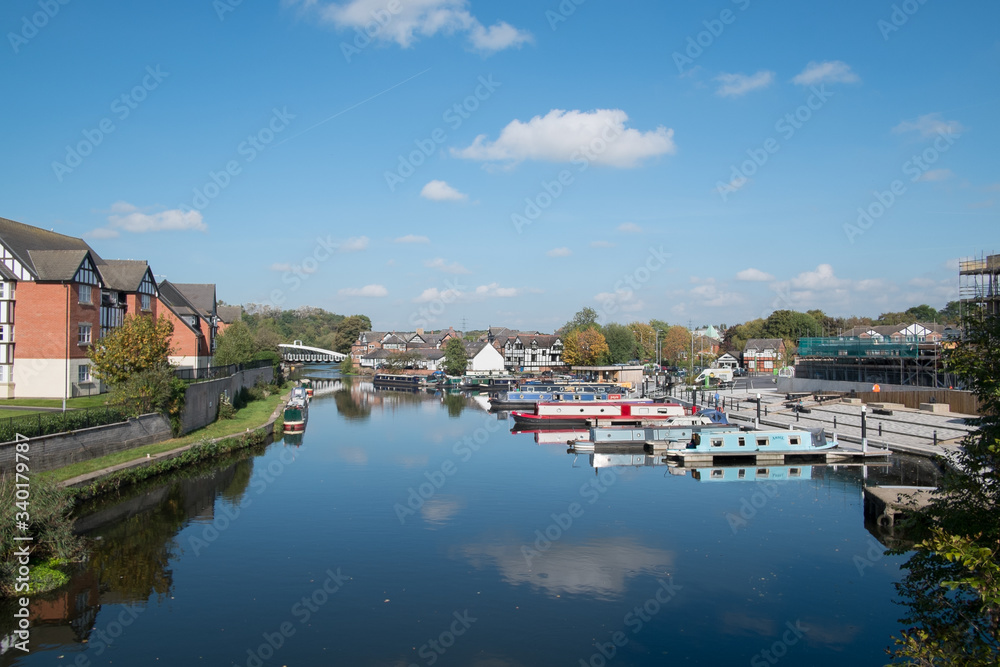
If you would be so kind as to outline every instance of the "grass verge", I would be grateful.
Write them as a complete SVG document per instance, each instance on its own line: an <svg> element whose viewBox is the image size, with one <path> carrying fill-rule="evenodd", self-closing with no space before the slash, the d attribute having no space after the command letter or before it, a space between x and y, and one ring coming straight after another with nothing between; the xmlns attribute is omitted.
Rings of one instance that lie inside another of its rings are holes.
<svg viewBox="0 0 1000 667"><path fill-rule="evenodd" d="M276 394L259 401L253 401L237 412L233 419L220 420L182 437L111 454L98 458L69 465L43 474L58 482L130 461L161 453L204 440L245 433L247 429L253 430L265 423L282 399L282 395Z"/></svg>
<svg viewBox="0 0 1000 667"><path fill-rule="evenodd" d="M62 399L45 399L15 398L13 399L0 399L0 405L62 408ZM78 408L103 407L108 398L108 393L84 397L72 398L66 400L67 408Z"/></svg>

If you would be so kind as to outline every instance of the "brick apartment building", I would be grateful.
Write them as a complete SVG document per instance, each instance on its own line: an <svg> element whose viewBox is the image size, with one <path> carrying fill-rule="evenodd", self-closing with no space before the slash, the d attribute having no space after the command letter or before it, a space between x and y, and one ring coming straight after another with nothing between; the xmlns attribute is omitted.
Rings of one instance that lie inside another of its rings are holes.
<svg viewBox="0 0 1000 667"><path fill-rule="evenodd" d="M197 320L194 326L175 327L174 347L184 351L173 361L196 368L208 365L215 334L215 285L172 285L165 298L145 260L104 260L83 240L0 217L0 398L27 397L61 398L93 394L106 390L92 377L87 348L123 322L126 314L173 315L174 292L178 292ZM205 340L198 342L199 333Z"/></svg>

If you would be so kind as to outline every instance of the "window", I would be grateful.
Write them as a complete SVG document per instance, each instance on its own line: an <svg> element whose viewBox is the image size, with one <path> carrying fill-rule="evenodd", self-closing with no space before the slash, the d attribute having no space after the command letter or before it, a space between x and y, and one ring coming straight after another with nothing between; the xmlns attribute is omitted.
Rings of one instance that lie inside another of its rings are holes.
<svg viewBox="0 0 1000 667"><path fill-rule="evenodd" d="M794 467L789 469L789 477L795 478L796 477L800 477L801 475L801 470L798 468L794 468Z"/></svg>
<svg viewBox="0 0 1000 667"><path fill-rule="evenodd" d="M88 323L89 324L80 323L78 329L78 345L89 345L92 340L92 325Z"/></svg>
<svg viewBox="0 0 1000 667"><path fill-rule="evenodd" d="M142 310L150 310L151 304L151 300L150 295L146 294L140 294L140 305Z"/></svg>
<svg viewBox="0 0 1000 667"><path fill-rule="evenodd" d="M769 445L769 441L768 437L760 437L756 439L756 442L758 447L765 447Z"/></svg>
<svg viewBox="0 0 1000 667"><path fill-rule="evenodd" d="M92 304L92 286L84 284L79 286L79 303L84 304Z"/></svg>
<svg viewBox="0 0 1000 667"><path fill-rule="evenodd" d="M6 291L7 284L3 282L0 282L0 299L7 298L7 289Z"/></svg>
<svg viewBox="0 0 1000 667"><path fill-rule="evenodd" d="M758 468L756 471L756 478L767 478L769 475L769 468Z"/></svg>
<svg viewBox="0 0 1000 667"><path fill-rule="evenodd" d="M791 436L789 439L789 444L792 445L797 445L801 444L801 441L799 436Z"/></svg>
<svg viewBox="0 0 1000 667"><path fill-rule="evenodd" d="M745 437L741 436L738 439L738 446L741 447L745 447L746 445L746 441Z"/></svg>
<svg viewBox="0 0 1000 667"><path fill-rule="evenodd" d="M712 447L715 447L720 448L723 446L724 442L722 438L712 438L711 443Z"/></svg>
<svg viewBox="0 0 1000 667"><path fill-rule="evenodd" d="M86 383L91 381L90 365L85 364L78 366L78 383Z"/></svg>
<svg viewBox="0 0 1000 667"><path fill-rule="evenodd" d="M0 342L4 342L8 341L7 330L7 325L0 325Z"/></svg>
<svg viewBox="0 0 1000 667"><path fill-rule="evenodd" d="M746 470L744 469L739 469L738 472L738 478L743 480L746 476Z"/></svg>

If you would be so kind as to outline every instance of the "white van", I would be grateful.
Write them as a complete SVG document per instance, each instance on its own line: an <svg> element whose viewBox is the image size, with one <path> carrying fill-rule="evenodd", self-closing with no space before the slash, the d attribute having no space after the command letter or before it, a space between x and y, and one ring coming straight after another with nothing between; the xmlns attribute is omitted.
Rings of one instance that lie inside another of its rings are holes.
<svg viewBox="0 0 1000 667"><path fill-rule="evenodd" d="M732 383L734 375L732 369L724 368L710 368L702 371L694 380L694 385L703 384L707 378L710 383Z"/></svg>

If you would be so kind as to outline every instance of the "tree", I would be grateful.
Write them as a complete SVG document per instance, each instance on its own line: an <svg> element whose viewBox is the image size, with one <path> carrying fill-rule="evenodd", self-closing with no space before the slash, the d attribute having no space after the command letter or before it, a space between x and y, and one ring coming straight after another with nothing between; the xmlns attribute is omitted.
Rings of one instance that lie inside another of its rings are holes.
<svg viewBox="0 0 1000 667"><path fill-rule="evenodd" d="M692 334L687 328L679 325L673 325L665 333L660 336L661 359L675 364L691 352Z"/></svg>
<svg viewBox="0 0 1000 667"><path fill-rule="evenodd" d="M390 353L386 358L383 364L386 369L395 371L405 369L408 367L414 367L423 359L420 355L413 351L399 351L398 350Z"/></svg>
<svg viewBox="0 0 1000 667"><path fill-rule="evenodd" d="M960 324L961 304L957 301L949 301L938 313L938 320L945 323L956 324Z"/></svg>
<svg viewBox="0 0 1000 667"><path fill-rule="evenodd" d="M969 420L977 428L964 439L948 474L944 475L928 507L916 514L916 530L925 530L931 535L917 546L907 565L908 573L897 586L909 612L904 621L910 626L897 641L896 657L904 657L924 665L997 665L1000 654L1000 569L996 566L1000 548L1000 450L1000 317L967 321L965 340L945 352L945 369L959 376L979 401L979 417Z"/></svg>
<svg viewBox="0 0 1000 667"><path fill-rule="evenodd" d="M657 335L653 327L648 324L640 322L632 322L628 326L632 331L636 341L636 352L634 356L642 360L646 360L652 358L655 353Z"/></svg>
<svg viewBox="0 0 1000 667"><path fill-rule="evenodd" d="M186 385L183 380L176 377L169 366L164 365L141 370L130 375L123 381L113 385L108 401L110 405L122 406L138 414L158 412L166 416L171 422L175 435L179 435L181 428L181 418L185 400Z"/></svg>
<svg viewBox="0 0 1000 667"><path fill-rule="evenodd" d="M282 337L273 321L268 320L261 324L253 334L254 338L254 345L256 350L261 351L278 352L278 347L283 341Z"/></svg>
<svg viewBox="0 0 1000 667"><path fill-rule="evenodd" d="M565 335L573 331L582 331L600 326L597 322L598 316L597 311L589 307L584 307L574 315L572 319L563 326L560 332Z"/></svg>
<svg viewBox="0 0 1000 667"><path fill-rule="evenodd" d="M246 363L252 360L258 350L254 336L247 324L241 320L237 320L216 337L216 348L213 358L213 364L217 366Z"/></svg>
<svg viewBox="0 0 1000 667"><path fill-rule="evenodd" d="M562 337L563 349L561 357L563 363L567 366L578 366L584 364L579 341L579 331L571 331Z"/></svg>
<svg viewBox="0 0 1000 667"><path fill-rule="evenodd" d="M597 365L609 351L609 347L603 334L595 328L591 328L579 333L578 340L578 344L582 361L582 365Z"/></svg>
<svg viewBox="0 0 1000 667"><path fill-rule="evenodd" d="M938 311L929 305L925 304L912 307L906 310L905 314L911 317L911 322L916 322L931 323L936 322L939 316Z"/></svg>
<svg viewBox="0 0 1000 667"><path fill-rule="evenodd" d="M97 345L91 345L88 350L94 376L112 386L121 384L137 373L151 369L168 367L171 350L172 323L168 319L139 315L130 315L125 317L123 324L105 335L99 340Z"/></svg>
<svg viewBox="0 0 1000 667"><path fill-rule="evenodd" d="M604 327L604 334L609 351L608 355L610 363L615 364L622 364L626 363L635 357L636 347L636 338L631 328L617 323L610 323Z"/></svg>
<svg viewBox="0 0 1000 667"><path fill-rule="evenodd" d="M453 376L460 376L464 374L467 368L467 362L468 358L466 350L461 340L457 338L452 338L447 341L445 346L444 369L447 374Z"/></svg>
<svg viewBox="0 0 1000 667"><path fill-rule="evenodd" d="M337 326L333 341L334 350L346 354L350 352L352 346L357 340L362 331L370 331L372 328L372 324L369 318L364 315L352 315L341 321Z"/></svg>

